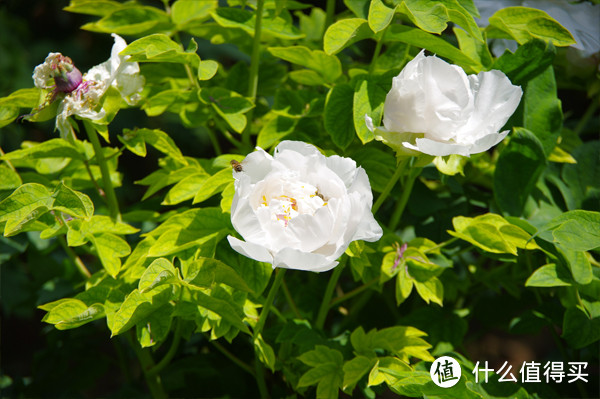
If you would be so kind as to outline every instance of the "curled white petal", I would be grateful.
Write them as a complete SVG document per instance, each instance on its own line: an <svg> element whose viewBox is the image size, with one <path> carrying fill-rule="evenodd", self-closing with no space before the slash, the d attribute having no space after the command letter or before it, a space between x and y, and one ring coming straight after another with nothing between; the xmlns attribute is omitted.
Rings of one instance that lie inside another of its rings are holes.
<svg viewBox="0 0 600 399"><path fill-rule="evenodd" d="M272 157L260 148L248 155L242 163L242 170L232 172L235 179L235 194L232 202L231 215L232 225L245 241L229 238L230 244L236 251L254 259L271 262L273 266L303 270L324 271L333 268L351 241L359 239L374 241L381 237L382 231L371 213L372 193L366 172L350 159L337 156L325 157L316 147L302 142L284 141L275 150Z"/></svg>
<svg viewBox="0 0 600 399"><path fill-rule="evenodd" d="M477 75L468 76L460 67L449 64L434 56L425 56L423 50L393 79L392 88L386 97L384 106L383 127L375 128L371 119L367 115L365 119L367 127L375 132L375 137L395 149L399 155L412 155L409 151L416 151L435 156L457 154L466 156L487 150L505 137L498 132L518 107L522 94L521 88L513 85L501 71L482 72Z"/></svg>

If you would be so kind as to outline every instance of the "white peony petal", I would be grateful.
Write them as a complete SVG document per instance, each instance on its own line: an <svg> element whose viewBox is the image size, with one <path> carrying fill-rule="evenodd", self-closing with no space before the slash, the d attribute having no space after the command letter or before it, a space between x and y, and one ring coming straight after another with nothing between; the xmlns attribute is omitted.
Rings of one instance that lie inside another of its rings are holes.
<svg viewBox="0 0 600 399"><path fill-rule="evenodd" d="M475 154L486 151L494 146L504 139L509 132L508 130L500 133L492 133L486 136L485 136L478 140L471 146L470 151L471 154Z"/></svg>
<svg viewBox="0 0 600 399"><path fill-rule="evenodd" d="M333 228L334 222L331 212L324 206L312 215L304 214L296 217L289 221L286 230L297 239L299 246L294 248L300 249L305 252L311 252L316 250L326 244L329 240Z"/></svg>
<svg viewBox="0 0 600 399"><path fill-rule="evenodd" d="M243 255L250 258L258 261L263 262L273 263L273 257L269 251L265 248L259 245L242 241L230 235L229 234L227 238L230 245L234 250Z"/></svg>
<svg viewBox="0 0 600 399"><path fill-rule="evenodd" d="M454 154L469 156L469 147L464 145L447 143L443 142L436 141L425 138L420 138L416 140L416 146L409 143L402 143L407 148L419 151L423 153L435 156L444 156Z"/></svg>
<svg viewBox="0 0 600 399"><path fill-rule="evenodd" d="M303 252L299 250L290 248L285 248L275 254L273 263L274 267L278 267L291 269L304 270L316 272L320 272L329 270L335 267L339 262L330 259L320 254Z"/></svg>
<svg viewBox="0 0 600 399"><path fill-rule="evenodd" d="M350 187L353 183L356 177L357 171L357 166L355 161L349 158L342 157L335 155L326 158L326 166L336 174L337 174L343 183L346 187Z"/></svg>

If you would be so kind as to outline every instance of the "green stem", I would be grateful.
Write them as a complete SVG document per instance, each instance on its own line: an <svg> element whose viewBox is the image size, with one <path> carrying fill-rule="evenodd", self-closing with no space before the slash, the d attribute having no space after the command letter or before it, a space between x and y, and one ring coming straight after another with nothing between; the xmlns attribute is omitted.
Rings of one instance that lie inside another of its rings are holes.
<svg viewBox="0 0 600 399"><path fill-rule="evenodd" d="M325 291L325 293L320 306L315 324L316 329L323 329L328 311L329 310L334 291L340 276L342 272L346 262L347 257L344 257L338 266L334 268Z"/></svg>
<svg viewBox="0 0 600 399"><path fill-rule="evenodd" d="M221 155L222 151L220 145L216 136L212 130L210 129L206 129L207 132L212 145L215 152L217 156Z"/></svg>
<svg viewBox="0 0 600 399"><path fill-rule="evenodd" d="M158 364L157 364L148 371L148 375L153 377L159 374L170 362L176 353L181 339L180 332L180 324L177 318L176 323L173 339L168 351Z"/></svg>
<svg viewBox="0 0 600 399"><path fill-rule="evenodd" d="M87 279L91 277L91 274L82 261L68 245L63 235L59 236L59 242L67 254L69 258L73 263L84 278Z"/></svg>
<svg viewBox="0 0 600 399"><path fill-rule="evenodd" d="M234 355L228 350L216 341L210 341L210 343L218 350L230 360L241 368L245 371L252 375L254 378L255 374L251 367L247 364L238 358Z"/></svg>
<svg viewBox="0 0 600 399"><path fill-rule="evenodd" d="M591 118L598 107L600 103L600 98L593 98L591 103L582 117L576 126L574 130L575 134L579 136Z"/></svg>
<svg viewBox="0 0 600 399"><path fill-rule="evenodd" d="M159 374L151 375L148 372L156 366L148 350L143 349L135 339L134 330L131 330L131 333L127 335L129 341L137 356L142 368L148 388L150 391L152 398L157 399L165 399L168 397L164 390Z"/></svg>
<svg viewBox="0 0 600 399"><path fill-rule="evenodd" d="M283 280L282 285L283 291L287 301L295 315L297 319L303 319L293 299L285 281L286 280Z"/></svg>
<svg viewBox="0 0 600 399"><path fill-rule="evenodd" d="M275 296L283 280L286 269L278 268L275 273L275 279L271 287L257 323L254 329L253 338L256 339L262 331L266 322L267 317L269 313Z"/></svg>
<svg viewBox="0 0 600 399"><path fill-rule="evenodd" d="M89 121L84 120L83 122L86 132L95 152L96 160L100 168L103 181L104 191L106 195L108 207L109 207L111 218L119 222L121 219L117 198L110 178L110 174L106 160L104 156L102 148L100 144L96 130Z"/></svg>
<svg viewBox="0 0 600 399"><path fill-rule="evenodd" d="M260 61L260 46L262 27L263 9L265 0L257 0L256 17L254 33L251 56L250 75L249 79L248 96L255 104L257 95L258 83L258 77ZM250 136L251 134L251 128L253 117L253 110L250 110L247 117L248 123L242 135L242 141L246 147L251 147L251 142Z"/></svg>
<svg viewBox="0 0 600 399"><path fill-rule="evenodd" d="M258 353L255 352L255 359L254 363L255 369L255 379L256 379L260 394L261 399L269 399L269 394L265 378L264 367L262 363L259 358Z"/></svg>
<svg viewBox="0 0 600 399"><path fill-rule="evenodd" d="M375 49L369 66L369 74L373 74L375 69L376 63L381 51L386 31L386 27L381 34L381 38L377 41Z"/></svg>
<svg viewBox="0 0 600 399"><path fill-rule="evenodd" d="M398 225L411 193L414 184L422 169L423 168L414 168L410 171L408 179L402 189L402 193L399 201L392 215L389 226L390 230L395 231Z"/></svg>
<svg viewBox="0 0 600 399"><path fill-rule="evenodd" d="M88 162L89 161L85 160L83 162L90 179L98 193L102 199L105 199L104 191L101 188L94 177Z"/></svg>
<svg viewBox="0 0 600 399"><path fill-rule="evenodd" d="M372 209L372 213L375 214L388 196L395 185L404 172L405 168L409 161L408 158L399 163L392 177L388 182L383 191L379 196Z"/></svg>
<svg viewBox="0 0 600 399"><path fill-rule="evenodd" d="M323 32L325 32L330 25L332 24L334 19L335 9L336 0L327 0L326 7L326 15L325 24Z"/></svg>
<svg viewBox="0 0 600 399"><path fill-rule="evenodd" d="M347 300L348 300L364 291L370 287L378 282L379 277L377 277L358 287L339 297L332 300L330 304L330 308L332 308Z"/></svg>

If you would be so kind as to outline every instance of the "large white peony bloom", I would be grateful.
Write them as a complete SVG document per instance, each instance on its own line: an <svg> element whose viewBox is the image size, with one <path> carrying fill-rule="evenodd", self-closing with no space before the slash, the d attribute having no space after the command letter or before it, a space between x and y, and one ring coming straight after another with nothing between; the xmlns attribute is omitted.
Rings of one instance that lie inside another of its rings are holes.
<svg viewBox="0 0 600 399"><path fill-rule="evenodd" d="M399 153L410 155L414 150L437 157L455 154L467 156L485 151L500 142L509 132L498 132L516 109L522 96L521 88L512 84L502 72L495 70L468 76L459 66L449 64L434 56L425 56L422 51L406 65L399 75L393 79L392 88L386 97L384 108L383 127L374 128L372 119L366 114L365 118L367 127L376 133L376 138L391 146Z"/></svg>
<svg viewBox="0 0 600 399"><path fill-rule="evenodd" d="M325 157L313 145L294 141L283 141L276 147L273 157L260 148L248 155L243 162L241 171L234 171L235 191L231 211L231 222L244 241L228 235L228 241L234 250L257 261L272 263L274 267L278 267L319 272L332 269L339 263L335 260L342 255L350 243L355 240L377 241L382 235L382 230L375 220L371 212L373 197L366 172L351 159L338 156Z"/></svg>
<svg viewBox="0 0 600 399"><path fill-rule="evenodd" d="M55 88L51 101L55 99L59 93L66 93L59 105L56 120L56 128L61 132L61 137L65 138L73 134L73 130L68 121L68 117L74 115L91 120L100 120L107 114L103 108L98 109L101 98L111 86L117 89L125 101L130 105L134 105L140 98L144 83L144 77L139 74L139 65L135 62L126 61L131 56L120 56L119 54L127 45L124 39L113 33L115 42L112 48L110 59L103 63L92 68L82 77L69 58L63 56L59 53L50 53L43 64L37 66L34 71L33 78L36 87L43 89ZM73 72L65 73L64 68L71 68L79 74L77 77ZM54 80L54 85L48 84Z"/></svg>

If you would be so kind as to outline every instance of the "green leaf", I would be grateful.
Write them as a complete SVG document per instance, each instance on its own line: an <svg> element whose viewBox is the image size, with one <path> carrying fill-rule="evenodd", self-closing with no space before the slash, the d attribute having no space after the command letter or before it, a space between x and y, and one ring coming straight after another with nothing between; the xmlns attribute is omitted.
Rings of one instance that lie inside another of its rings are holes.
<svg viewBox="0 0 600 399"><path fill-rule="evenodd" d="M69 158L81 160L86 160L85 154L82 148L78 148L69 141L58 138L56 139L51 139L20 150L13 151L1 157L2 160L24 160L50 158Z"/></svg>
<svg viewBox="0 0 600 399"><path fill-rule="evenodd" d="M321 345L317 345L314 350L304 353L297 358L313 368L303 374L298 383L299 388L317 384L317 398L322 399L337 398L339 391L343 384L343 354L337 350Z"/></svg>
<svg viewBox="0 0 600 399"><path fill-rule="evenodd" d="M187 165L188 163L175 143L167 133L157 129L149 129L143 128L134 130L126 129L123 130L123 136L118 136L119 139L129 150L137 155L144 157L146 156L146 144L149 144L164 154L173 158L183 165Z"/></svg>
<svg viewBox="0 0 600 399"><path fill-rule="evenodd" d="M41 321L55 325L56 329L63 330L75 328L104 317L104 308L102 304L96 303L90 306L88 306L83 302L77 299L71 298L65 298L50 309L46 308L48 312Z"/></svg>
<svg viewBox="0 0 600 399"><path fill-rule="evenodd" d="M382 192L394 173L396 166L396 160L394 156L388 152L383 151L377 148L365 146L360 150L353 154L353 159L366 170L373 190L378 192Z"/></svg>
<svg viewBox="0 0 600 399"><path fill-rule="evenodd" d="M198 69L198 80L208 80L212 78L216 73L218 69L218 62L211 60L204 60L200 62Z"/></svg>
<svg viewBox="0 0 600 399"><path fill-rule="evenodd" d="M82 26L81 29L88 30L93 32L114 33L121 35L139 35L153 33L158 31L167 30L173 27L167 14L163 11L157 8L136 5L135 7L125 7L119 8L95 22L88 23Z"/></svg>
<svg viewBox="0 0 600 399"><path fill-rule="evenodd" d="M368 22L369 26L373 32L377 33L381 31L387 27L391 22L397 7L391 8L386 5L382 0L372 0L369 7L368 18Z"/></svg>
<svg viewBox="0 0 600 399"><path fill-rule="evenodd" d="M476 70L481 67L478 62L472 59L459 49L439 37L420 29L403 25L391 25L386 32L385 41L397 41L412 45L417 47L426 49L440 57L447 58L467 71L472 70Z"/></svg>
<svg viewBox="0 0 600 399"><path fill-rule="evenodd" d="M369 27L367 20L360 18L349 18L338 21L331 25L329 27L325 33L324 40L324 50L326 54L332 55L337 53L356 42L364 39L373 37L373 32Z"/></svg>
<svg viewBox="0 0 600 399"><path fill-rule="evenodd" d="M575 251L565 248L558 244L557 247L564 257L570 270L574 280L581 285L586 285L592 282L594 276L592 267L584 251Z"/></svg>
<svg viewBox="0 0 600 399"><path fill-rule="evenodd" d="M556 54L556 47L551 43L538 39L534 39L521 46L519 46L514 54L507 51L494 62L492 69L497 69L503 71L514 85L523 85L547 69L552 63Z"/></svg>
<svg viewBox="0 0 600 399"><path fill-rule="evenodd" d="M172 315L174 306L168 303L163 305L141 322L136 325L136 335L138 340L143 348L154 346L159 343L163 342L166 338L171 330L171 326L173 318Z"/></svg>
<svg viewBox="0 0 600 399"><path fill-rule="evenodd" d="M226 321L240 330L250 335L250 331L247 326L243 322L244 315L233 306L228 301L211 296L210 296L199 290L193 290L192 295L196 304L205 308L215 313L221 317Z"/></svg>
<svg viewBox="0 0 600 399"><path fill-rule="evenodd" d="M292 133L296 127L299 119L286 117L284 116L276 115L269 119L261 129L257 138L257 146L266 150L272 147L284 138Z"/></svg>
<svg viewBox="0 0 600 399"><path fill-rule="evenodd" d="M545 287L568 286L572 285L572 281L569 275L561 267L554 264L547 264L537 269L526 281L525 286L540 287Z"/></svg>
<svg viewBox="0 0 600 399"><path fill-rule="evenodd" d="M262 33L277 38L291 40L304 38L304 34L299 31L292 23L290 14L286 12L282 12L276 15L275 10L267 9L263 18ZM253 37L255 27L256 17L256 13L245 10L234 8L221 7L210 14L218 24L226 28L238 28L243 30Z"/></svg>
<svg viewBox="0 0 600 399"><path fill-rule="evenodd" d="M13 190L17 188L22 185L22 181L18 173L9 167L3 164L0 164L0 191L5 190Z"/></svg>
<svg viewBox="0 0 600 399"><path fill-rule="evenodd" d="M119 9L124 8L124 4L117 1L109 0L71 0L69 5L63 8L63 10L75 13L91 15L98 16L104 16L109 14Z"/></svg>
<svg viewBox="0 0 600 399"><path fill-rule="evenodd" d="M156 289L144 294L135 289L127 296L115 314L112 321L109 326L113 336L118 335L128 330L135 325L146 320L153 313L159 309L173 297L173 291L171 286L161 286Z"/></svg>
<svg viewBox="0 0 600 399"><path fill-rule="evenodd" d="M254 339L254 345L255 353L257 353L260 361L264 364L273 372L275 372L275 365L276 359L274 351L272 347L264 341L260 333L257 338Z"/></svg>
<svg viewBox="0 0 600 399"><path fill-rule="evenodd" d="M583 203L593 203L597 198L598 192L600 192L600 163L596 160L600 159L600 141L591 141L577 148L571 153L578 163L570 165L564 165L561 176L568 188L563 192L563 196L567 197L572 196L572 201L566 201L569 210L583 208Z"/></svg>
<svg viewBox="0 0 600 399"><path fill-rule="evenodd" d="M583 311L577 308L568 308L565 313L563 321L563 329L562 336L572 348L577 349L586 347L600 339L600 318L589 319Z"/></svg>
<svg viewBox="0 0 600 399"><path fill-rule="evenodd" d="M371 117L375 126L379 126L381 120L383 115L384 102L391 86L390 83L393 76L393 72L378 76L360 76L356 84L353 102L353 113L354 127L358 136L364 144L374 139L374 134L367 127L365 121L365 115Z"/></svg>
<svg viewBox="0 0 600 399"><path fill-rule="evenodd" d="M204 172L193 174L183 179L170 189L162 203L162 205L174 205L193 198L197 194L199 189L204 186L209 177L209 175Z"/></svg>
<svg viewBox="0 0 600 399"><path fill-rule="evenodd" d="M333 142L340 148L345 149L353 140L356 134L354 126L353 114L351 111L353 108L354 89L348 84L340 84L333 87L329 92L327 96L323 118L325 129L330 136Z"/></svg>
<svg viewBox="0 0 600 399"><path fill-rule="evenodd" d="M247 123L246 118L243 114L253 108L254 104L248 99L233 91L219 87L214 87L210 88L204 89L199 93L201 98L206 104L211 104L213 108L236 132L241 133L244 129Z"/></svg>
<svg viewBox="0 0 600 399"><path fill-rule="evenodd" d="M178 0L171 5L171 19L181 30L181 26L191 22L200 22L210 17L210 13L218 7L218 0L188 1L190 0Z"/></svg>
<svg viewBox="0 0 600 399"><path fill-rule="evenodd" d="M447 231L452 235L461 239L465 240L487 252L496 253L510 253L517 256L517 248L528 249L535 249L539 248L532 239L530 235L518 226L511 224L500 215L492 214L486 214L471 218L459 216L452 219L453 225L456 231Z"/></svg>
<svg viewBox="0 0 600 399"><path fill-rule="evenodd" d="M358 356L353 359L344 363L343 369L344 373L343 386L343 390L346 392L351 392L359 381L377 364L377 359L364 356Z"/></svg>
<svg viewBox="0 0 600 399"><path fill-rule="evenodd" d="M489 18L490 27L495 28L507 34L520 44L524 44L530 40L536 38L550 41L556 46L569 46L576 43L569 31L548 15L546 12L536 9L524 7L508 7L498 10L495 14Z"/></svg>
<svg viewBox="0 0 600 399"><path fill-rule="evenodd" d="M286 61L311 69L317 72L327 81L331 83L335 81L342 73L342 69L340 61L336 56L327 54L320 50L311 50L304 46L293 46L289 47L271 47L267 49L271 54Z"/></svg>
<svg viewBox="0 0 600 399"><path fill-rule="evenodd" d="M120 258L127 256L131 253L131 249L124 239L116 235L109 233L99 233L90 236L90 239L93 243L103 266L111 277L116 277L120 270L121 266L121 262Z"/></svg>
<svg viewBox="0 0 600 399"><path fill-rule="evenodd" d="M222 262L216 259L208 258L198 258L187 265L184 275L186 282L196 286L210 288L213 284L220 283L224 284L241 291L252 292L251 288L247 285L245 281L233 268Z"/></svg>
<svg viewBox="0 0 600 399"><path fill-rule="evenodd" d="M178 282L178 273L171 262L164 258L158 258L151 263L142 275L138 284L138 291L143 294L152 290L159 286L166 284L172 284Z"/></svg>
<svg viewBox="0 0 600 399"><path fill-rule="evenodd" d="M542 228L542 231L551 231L554 242L555 242L567 249L575 251L588 251L600 247L600 213L591 211L579 210L573 210L565 213L551 220L547 225Z"/></svg>
<svg viewBox="0 0 600 399"><path fill-rule="evenodd" d="M537 137L527 129L515 127L509 143L503 150L498 159L494 175L494 194L499 207L504 212L512 216L521 216L528 198L545 167L546 161L542 145Z"/></svg>
<svg viewBox="0 0 600 399"><path fill-rule="evenodd" d="M199 66L200 58L192 48L193 51L187 51L183 49L181 45L171 39L166 34L158 33L143 37L129 44L125 49L120 52L120 55L130 55L129 62L163 62L187 64L191 66L196 70Z"/></svg>
<svg viewBox="0 0 600 399"><path fill-rule="evenodd" d="M471 59L475 61L478 65L477 67L473 67L474 71L478 73L484 69L486 70L491 69L493 62L493 58L485 41L483 42L477 40L469 34L461 29L454 27L453 31L458 41L459 47L462 52ZM479 65L481 65L481 69L477 69Z"/></svg>
<svg viewBox="0 0 600 399"><path fill-rule="evenodd" d="M542 144L546 157L550 154L555 147L562 128L563 114L562 116L561 102L557 96L557 88L553 69L550 65L546 70L529 81L523 97L524 110L523 121L524 127L535 134Z"/></svg>
<svg viewBox="0 0 600 399"><path fill-rule="evenodd" d="M407 372L411 372L413 371L408 364L395 357L386 356L388 357L379 357L376 366L371 369L368 380L368 386L375 386L387 381L388 385L394 380L389 376L393 372L398 373Z"/></svg>
<svg viewBox="0 0 600 399"><path fill-rule="evenodd" d="M441 282L437 277L434 277L424 282L415 281L414 285L418 293L425 302L428 303L433 302L443 307L443 297L444 291L443 286Z"/></svg>
<svg viewBox="0 0 600 399"><path fill-rule="evenodd" d="M204 201L209 198L216 194L221 192L232 180L232 172L230 167L221 170L207 179L203 183L198 189L193 201L194 204Z"/></svg>

